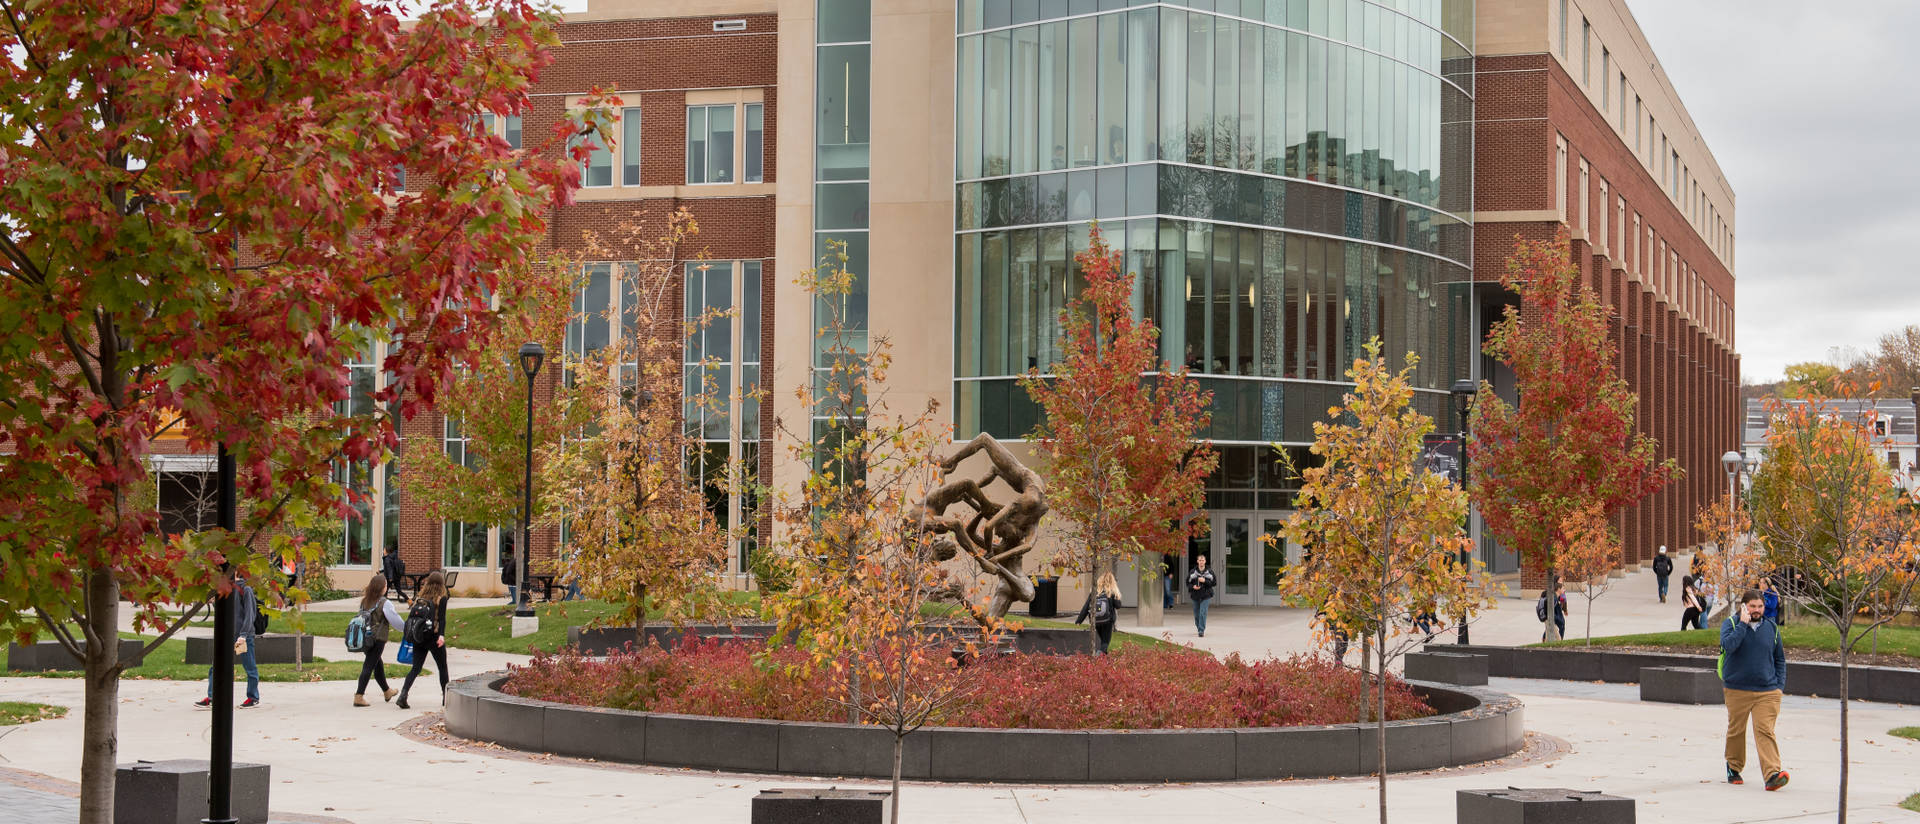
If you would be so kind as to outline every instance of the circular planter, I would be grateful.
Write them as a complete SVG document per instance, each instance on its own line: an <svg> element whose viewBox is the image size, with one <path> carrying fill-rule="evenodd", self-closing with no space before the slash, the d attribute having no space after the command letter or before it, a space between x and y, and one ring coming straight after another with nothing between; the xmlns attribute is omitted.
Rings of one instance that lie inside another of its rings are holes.
<svg viewBox="0 0 1920 824"><path fill-rule="evenodd" d="M904 778L955 782L1130 783L1254 780L1368 775L1377 771L1376 727L1372 723L1306 727L1145 730L1049 730L928 727L905 737L903 760ZM496 671L457 679L448 690L445 720L449 734L521 750L628 763L725 771L868 778L891 778L893 736L885 729L869 726L662 714L581 706L515 697L498 691L508 673ZM1408 682L1440 714L1387 724L1388 770L1411 771L1469 764L1504 757L1524 747L1523 706L1516 698L1481 688Z"/></svg>
<svg viewBox="0 0 1920 824"><path fill-rule="evenodd" d="M1612 683L1638 683L1642 668L1671 667L1715 668L1715 656L1669 653L1602 651L1590 652L1575 648L1546 648L1437 644L1426 647L1429 652L1457 652L1486 656L1489 676L1547 680L1602 681ZM1904 704L1920 703L1920 669L1849 666L1849 695L1851 699ZM1792 660L1792 650L1788 652L1786 694L1831 697L1838 695L1840 675L1838 663Z"/></svg>
<svg viewBox="0 0 1920 824"><path fill-rule="evenodd" d="M650 625L644 630L648 640L669 650L690 636L764 639L772 635L776 628L773 624L748 622L732 624ZM1074 655L1090 654L1087 629L1027 628L1005 636L1004 643L1021 652L1031 654ZM584 655L598 656L620 651L630 644L636 644L637 636L631 627L599 627L571 626L568 632L568 643Z"/></svg>

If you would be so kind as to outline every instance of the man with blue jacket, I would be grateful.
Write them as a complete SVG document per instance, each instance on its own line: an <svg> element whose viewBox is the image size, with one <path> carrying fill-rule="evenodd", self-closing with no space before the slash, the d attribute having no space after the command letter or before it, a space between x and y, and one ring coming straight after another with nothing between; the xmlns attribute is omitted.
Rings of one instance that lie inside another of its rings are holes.
<svg viewBox="0 0 1920 824"><path fill-rule="evenodd" d="M1750 716L1767 791L1775 791L1787 785L1790 775L1782 769L1774 728L1779 714L1785 681L1785 656L1777 625L1764 619L1765 603L1760 592L1749 590L1741 594L1739 608L1729 615L1721 629L1722 664L1721 668L1728 719L1725 749L1727 780L1730 784L1744 784L1741 774L1746 758L1746 730Z"/></svg>

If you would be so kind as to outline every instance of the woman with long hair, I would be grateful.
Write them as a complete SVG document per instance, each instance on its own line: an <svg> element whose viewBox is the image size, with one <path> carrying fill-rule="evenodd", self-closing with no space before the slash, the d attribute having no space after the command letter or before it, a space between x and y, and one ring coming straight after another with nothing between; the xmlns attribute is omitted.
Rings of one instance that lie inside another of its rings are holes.
<svg viewBox="0 0 1920 824"><path fill-rule="evenodd" d="M448 595L443 571L435 570L420 585L407 620L408 639L414 644L413 663L400 692L397 704L401 709L409 709L408 697L411 687L429 655L433 658L441 689L443 705L449 679L445 646L446 639Z"/></svg>
<svg viewBox="0 0 1920 824"><path fill-rule="evenodd" d="M358 707L370 706L364 695L370 678L378 684L386 701L392 701L397 691L391 688L384 672L383 655L390 627L401 625L401 619L386 597L388 586L384 575L376 574L369 579L358 607L367 627L367 641L363 649L364 659L352 705Z"/></svg>
<svg viewBox="0 0 1920 824"><path fill-rule="evenodd" d="M1121 593L1112 572L1103 572L1097 580L1094 595L1086 601L1075 623L1081 623L1091 618L1097 635L1099 653L1106 654L1117 619L1117 611L1122 605Z"/></svg>

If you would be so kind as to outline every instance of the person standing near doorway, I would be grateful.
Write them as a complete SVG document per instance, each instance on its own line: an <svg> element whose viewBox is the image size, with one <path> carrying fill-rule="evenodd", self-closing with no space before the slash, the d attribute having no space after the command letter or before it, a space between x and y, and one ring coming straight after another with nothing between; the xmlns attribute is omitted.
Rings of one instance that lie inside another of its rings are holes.
<svg viewBox="0 0 1920 824"><path fill-rule="evenodd" d="M1660 545L1657 555L1652 564L1652 568L1656 576L1659 602L1666 603L1669 587L1669 577L1673 570L1673 565L1665 545Z"/></svg>
<svg viewBox="0 0 1920 824"><path fill-rule="evenodd" d="M1775 731L1786 677L1784 650L1777 625L1765 619L1765 602L1760 592L1749 590L1741 594L1739 602L1721 627L1720 638L1722 653L1720 667L1728 716L1725 750L1726 781L1731 784L1744 784L1741 774L1746 762L1746 733L1750 718L1767 791L1775 791L1787 785L1790 776L1782 767Z"/></svg>
<svg viewBox="0 0 1920 824"><path fill-rule="evenodd" d="M1208 610L1214 594L1217 579L1209 567L1207 554L1194 555L1194 568L1190 573L1187 580L1189 596L1194 601L1194 618L1199 637L1205 637Z"/></svg>

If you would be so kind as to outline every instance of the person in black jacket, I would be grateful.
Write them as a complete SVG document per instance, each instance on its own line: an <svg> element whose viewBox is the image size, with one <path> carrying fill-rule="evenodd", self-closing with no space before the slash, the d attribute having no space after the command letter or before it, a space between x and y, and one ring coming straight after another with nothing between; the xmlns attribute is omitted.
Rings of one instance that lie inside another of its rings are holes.
<svg viewBox="0 0 1920 824"><path fill-rule="evenodd" d="M382 560L382 573L392 591L403 600L407 597L403 587L405 577L405 565L400 556L397 541L389 542Z"/></svg>
<svg viewBox="0 0 1920 824"><path fill-rule="evenodd" d="M1201 554L1194 557L1194 566L1187 579L1190 599L1194 602L1194 619L1200 638L1205 636L1208 608L1213 597L1217 578L1208 566L1208 555Z"/></svg>
<svg viewBox="0 0 1920 824"><path fill-rule="evenodd" d="M1123 604L1120 590L1112 573L1104 572L1099 577L1093 597L1087 599L1074 623L1079 624L1091 618L1098 638L1098 652L1103 655L1107 652L1117 620L1117 613Z"/></svg>
<svg viewBox="0 0 1920 824"><path fill-rule="evenodd" d="M1669 577L1673 570L1672 560L1667 553L1667 546L1661 545L1658 553L1652 564L1652 568L1656 576L1658 588L1658 595L1660 603L1666 603L1669 587Z"/></svg>
<svg viewBox="0 0 1920 824"><path fill-rule="evenodd" d="M413 643L414 649L412 666L404 682L396 703L401 709L409 709L408 694L429 655L433 658L441 689L443 706L449 678L445 645L446 641L448 595L443 571L435 570L422 582L411 610L430 612L434 618L432 632L409 635L407 639ZM413 630L410 612L408 629Z"/></svg>

